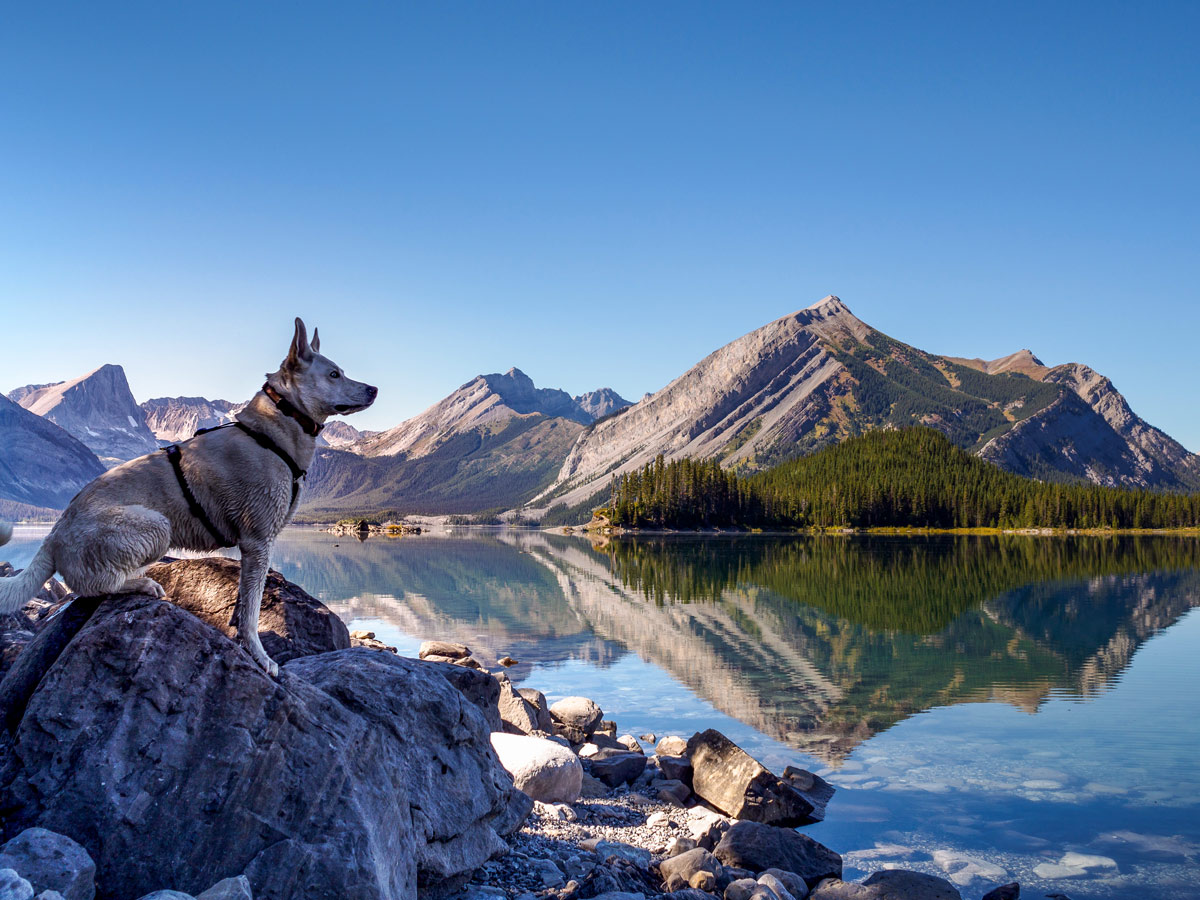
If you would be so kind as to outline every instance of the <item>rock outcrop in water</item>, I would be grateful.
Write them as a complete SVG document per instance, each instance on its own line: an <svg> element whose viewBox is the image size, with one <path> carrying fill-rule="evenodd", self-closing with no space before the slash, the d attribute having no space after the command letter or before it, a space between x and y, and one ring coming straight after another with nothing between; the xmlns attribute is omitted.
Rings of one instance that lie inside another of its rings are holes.
<svg viewBox="0 0 1200 900"><path fill-rule="evenodd" d="M484 714L432 665L369 649L321 650L317 641L282 665L279 681L270 680L228 637L176 604L143 596L107 597L35 685L11 734L0 735L0 809L4 840L31 826L70 836L84 846L97 866L97 898L131 900L166 885L197 894L222 879L245 874L257 898L402 898L442 896L464 881L476 867L506 848L502 838L521 825L531 802L514 788L491 748ZM325 622L290 628L294 650L297 636L330 632ZM30 654L55 631L52 624L21 655ZM321 610L305 606L293 618L320 617ZM216 612L217 604L202 598L188 604ZM182 564L177 591L186 590L188 563ZM11 700L7 677L0 693Z"/></svg>

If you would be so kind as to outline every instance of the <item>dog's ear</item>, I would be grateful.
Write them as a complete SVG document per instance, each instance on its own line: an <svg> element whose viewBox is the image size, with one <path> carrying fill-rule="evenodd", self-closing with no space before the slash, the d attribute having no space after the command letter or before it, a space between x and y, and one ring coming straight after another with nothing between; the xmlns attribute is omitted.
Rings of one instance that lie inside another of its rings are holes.
<svg viewBox="0 0 1200 900"><path fill-rule="evenodd" d="M292 343L287 358L287 364L292 367L296 367L301 364L306 364L312 361L313 353L308 341L306 328L302 320L298 316L295 320L295 331Z"/></svg>
<svg viewBox="0 0 1200 900"><path fill-rule="evenodd" d="M313 335L310 344L311 350L315 353L319 353L320 347L319 328L314 327Z"/></svg>

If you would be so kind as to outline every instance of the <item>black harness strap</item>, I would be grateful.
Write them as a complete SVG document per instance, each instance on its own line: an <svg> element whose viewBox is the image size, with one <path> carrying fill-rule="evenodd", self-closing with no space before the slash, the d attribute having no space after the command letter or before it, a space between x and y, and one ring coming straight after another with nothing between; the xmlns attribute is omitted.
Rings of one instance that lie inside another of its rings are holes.
<svg viewBox="0 0 1200 900"><path fill-rule="evenodd" d="M292 504L294 505L299 494L302 479L306 477L306 470L299 467L292 457L267 435L254 431L241 422L230 423L244 432L262 447L276 454L289 468L293 476L292 489Z"/></svg>
<svg viewBox="0 0 1200 900"><path fill-rule="evenodd" d="M205 528L220 547L226 548L234 546L235 542L231 542L218 530L199 503L189 486L182 470L181 461L181 451L179 445L171 445L163 449L171 464L185 500L191 513Z"/></svg>

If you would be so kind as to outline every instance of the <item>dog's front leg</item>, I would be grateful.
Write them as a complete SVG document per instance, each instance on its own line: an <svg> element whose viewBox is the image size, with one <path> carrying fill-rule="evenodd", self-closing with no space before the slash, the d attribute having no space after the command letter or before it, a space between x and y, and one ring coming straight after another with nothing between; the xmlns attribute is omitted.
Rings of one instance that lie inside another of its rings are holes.
<svg viewBox="0 0 1200 900"><path fill-rule="evenodd" d="M237 604L231 624L236 626L239 640L258 664L272 677L278 677L278 666L265 652L258 634L258 623L263 593L267 578L271 544L244 544L239 546L241 553L241 571Z"/></svg>

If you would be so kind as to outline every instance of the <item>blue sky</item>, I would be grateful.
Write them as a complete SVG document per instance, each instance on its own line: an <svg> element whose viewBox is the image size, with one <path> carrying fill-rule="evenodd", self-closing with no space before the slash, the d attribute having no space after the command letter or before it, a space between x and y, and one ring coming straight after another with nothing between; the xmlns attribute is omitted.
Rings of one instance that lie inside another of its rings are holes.
<svg viewBox="0 0 1200 900"><path fill-rule="evenodd" d="M606 383L632 399L658 388L722 343L834 292L869 324L929 351L993 358L1028 346L1048 364L1080 360L1109 375L1143 417L1200 451L1198 327L1200 4L933 4L669 3L192 4L158 3L14 5L0 22L0 389L72 377L108 361L124 364L138 399L173 394L246 397L284 354L293 314L321 327L325 351L382 392L376 408L351 420L362 427L385 427L421 410L476 374L519 366L540 384L579 393Z"/></svg>

